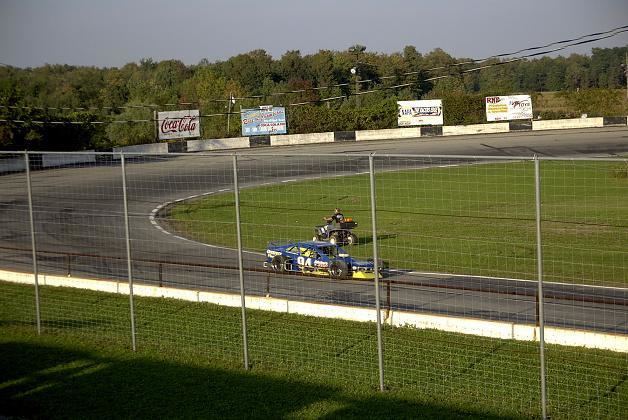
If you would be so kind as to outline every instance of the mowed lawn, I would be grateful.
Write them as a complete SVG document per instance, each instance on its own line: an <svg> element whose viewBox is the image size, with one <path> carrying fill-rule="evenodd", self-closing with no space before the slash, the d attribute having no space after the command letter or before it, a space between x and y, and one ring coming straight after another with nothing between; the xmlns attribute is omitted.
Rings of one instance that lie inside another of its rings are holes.
<svg viewBox="0 0 628 420"><path fill-rule="evenodd" d="M243 370L241 309L169 299L136 297L137 352L132 353L128 296L48 286L40 287L42 335L35 333L34 287L0 282L0 415L21 418L476 418L528 418L540 416L539 356L537 343L494 339L435 331L385 327L383 332L385 393L378 392L377 338L374 324L247 310L250 371ZM548 345L546 349L547 367L548 412L552 418L626 418L628 411L627 360L625 354Z"/></svg>
<svg viewBox="0 0 628 420"><path fill-rule="evenodd" d="M395 171L381 171L376 174L377 227L380 256L394 268L433 272L533 279L537 279L534 168L533 161L465 165ZM550 281L617 286L626 286L628 279L628 180L626 163L582 161L541 161L542 243L545 280ZM317 179L243 188L240 193L243 244L246 249L262 251L269 241L310 240L317 225L338 206L358 223L359 243L348 250L357 257L372 257L372 231L368 175L333 176ZM231 247L236 247L234 192L225 192L172 207L167 217L170 228L201 242Z"/></svg>

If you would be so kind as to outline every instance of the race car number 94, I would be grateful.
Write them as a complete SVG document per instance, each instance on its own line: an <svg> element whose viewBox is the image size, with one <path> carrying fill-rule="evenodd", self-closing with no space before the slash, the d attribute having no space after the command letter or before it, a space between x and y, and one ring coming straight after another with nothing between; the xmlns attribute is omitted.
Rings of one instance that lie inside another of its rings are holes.
<svg viewBox="0 0 628 420"><path fill-rule="evenodd" d="M313 263L312 258L306 258L302 256L299 256L297 259L297 263L298 265L311 266L309 267L313 266Z"/></svg>

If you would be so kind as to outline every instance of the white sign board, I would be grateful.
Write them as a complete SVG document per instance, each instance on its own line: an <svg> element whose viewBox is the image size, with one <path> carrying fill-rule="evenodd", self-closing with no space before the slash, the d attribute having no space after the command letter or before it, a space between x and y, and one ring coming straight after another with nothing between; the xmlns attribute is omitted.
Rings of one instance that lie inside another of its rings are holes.
<svg viewBox="0 0 628 420"><path fill-rule="evenodd" d="M241 112L242 136L249 136L275 134L287 134L287 127L285 107L275 107L271 105L265 105L255 109L243 109Z"/></svg>
<svg viewBox="0 0 628 420"><path fill-rule="evenodd" d="M200 125L199 110L181 110L177 111L158 112L158 122L159 139L162 140L185 138L200 137Z"/></svg>
<svg viewBox="0 0 628 420"><path fill-rule="evenodd" d="M428 125L443 125L443 113L442 100L438 99L435 100L398 101L398 126L403 127L407 126Z"/></svg>
<svg viewBox="0 0 628 420"><path fill-rule="evenodd" d="M530 95L513 95L511 96L500 96L486 97L485 100L487 121L502 121L522 119L532 119L532 103Z"/></svg>

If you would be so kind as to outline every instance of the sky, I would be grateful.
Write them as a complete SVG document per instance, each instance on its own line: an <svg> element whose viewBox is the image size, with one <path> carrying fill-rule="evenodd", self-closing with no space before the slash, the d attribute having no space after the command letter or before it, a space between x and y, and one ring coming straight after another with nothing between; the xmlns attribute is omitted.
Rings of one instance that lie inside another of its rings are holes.
<svg viewBox="0 0 628 420"><path fill-rule="evenodd" d="M628 25L628 0L533 0L519 1L497 0L313 0L178 0L0 0L0 63L18 67L36 67L46 64L61 64L116 67L145 58L156 60L177 59L188 65L195 64L204 58L214 62L256 49L263 49L277 59L288 50L300 50L303 55L315 53L322 49L341 51L355 44L365 45L370 52L388 53L401 52L406 45L413 45L423 54L439 47L454 57L481 58ZM619 47L628 45L628 31L613 38L562 51L561 56L573 53L590 54L592 47Z"/></svg>

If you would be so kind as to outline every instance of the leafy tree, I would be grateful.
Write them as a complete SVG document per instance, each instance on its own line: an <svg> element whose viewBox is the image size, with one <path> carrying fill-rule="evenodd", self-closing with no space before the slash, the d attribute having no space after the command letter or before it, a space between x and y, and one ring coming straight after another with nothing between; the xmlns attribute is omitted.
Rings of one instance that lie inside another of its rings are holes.
<svg viewBox="0 0 628 420"><path fill-rule="evenodd" d="M139 144L152 143L155 139L155 129L154 122L150 121L146 122L126 122L126 121L149 120L153 120L153 111L149 108L142 107L142 102L138 101L130 101L126 106L123 112L119 114L113 123L107 125L106 132L108 137L112 145L117 146L122 146Z"/></svg>
<svg viewBox="0 0 628 420"><path fill-rule="evenodd" d="M529 93L540 99L539 92L558 91L557 100L565 102L557 116L611 114L625 115L626 101L614 89L624 87L626 82L621 66L628 48L594 48L591 56L575 54L565 57L545 57L513 62L495 59L476 64L459 64L473 60L462 58L455 58L439 48L423 54L410 44L400 52L385 54L368 51L365 46L357 44L343 51L323 50L304 56L299 50L288 51L275 61L265 50L254 50L214 64L203 58L197 65L187 66L177 60L156 61L148 58L116 68L99 68L64 65L46 65L35 68L0 67L0 118L9 121L0 123L0 148L49 148L64 150L153 142L154 128L152 123L113 123L106 126L88 123L94 121L152 120L152 110L185 109L198 106L202 114L201 127L204 137L213 138L238 135L240 128L239 109L267 104L288 106L290 133L320 131L382 128L396 126L396 101L402 99L439 98L444 100L446 125L484 122L482 96ZM360 97L361 107L356 109L355 78L349 71L355 66L361 82L359 91L371 91ZM60 121L68 124L42 124L37 122ZM178 107L165 104L193 103ZM228 101L232 94L237 99L235 104ZM482 66L482 71L465 71ZM138 105L155 104L154 108ZM83 125L68 122L85 121ZM320 101L327 98L337 98L331 101ZM309 105L289 106L296 103Z"/></svg>
<svg viewBox="0 0 628 420"><path fill-rule="evenodd" d="M568 59L565 71L565 87L572 89L588 88L590 85L590 60L584 56L576 54L572 54Z"/></svg>
<svg viewBox="0 0 628 420"><path fill-rule="evenodd" d="M231 78L237 82L252 94L260 94L260 83L272 76L272 57L267 54L265 50L259 49L245 54L241 54L231 58L219 65L223 77Z"/></svg>

